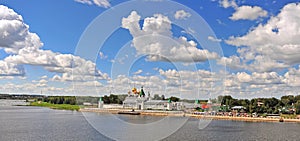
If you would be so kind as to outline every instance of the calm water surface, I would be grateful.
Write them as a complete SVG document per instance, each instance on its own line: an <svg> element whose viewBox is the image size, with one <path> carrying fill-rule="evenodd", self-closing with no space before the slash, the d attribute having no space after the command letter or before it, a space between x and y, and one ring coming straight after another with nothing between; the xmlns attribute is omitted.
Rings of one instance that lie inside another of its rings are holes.
<svg viewBox="0 0 300 141"><path fill-rule="evenodd" d="M80 112L53 110L45 108L35 107L24 107L0 106L0 141L56 141L67 140L71 141L100 140L109 140L104 136L100 134L92 127L88 123Z"/></svg>
<svg viewBox="0 0 300 141"><path fill-rule="evenodd" d="M54 110L36 107L28 107L0 106L0 141L35 141L44 140L48 141L57 140L68 140L72 141L87 140L98 140L105 141L110 139L99 133L88 123L82 113L78 112ZM200 140L206 141L231 140L283 140L300 141L300 124L294 123L256 123L232 121L213 121L203 130L198 129L198 120L194 119L189 119L183 127L173 134L162 140L169 141L174 141L189 140L193 141ZM158 120L154 117L139 116L131 117L122 116L120 119L127 121L138 123L145 120L154 121ZM96 114L94 116L102 116Z"/></svg>

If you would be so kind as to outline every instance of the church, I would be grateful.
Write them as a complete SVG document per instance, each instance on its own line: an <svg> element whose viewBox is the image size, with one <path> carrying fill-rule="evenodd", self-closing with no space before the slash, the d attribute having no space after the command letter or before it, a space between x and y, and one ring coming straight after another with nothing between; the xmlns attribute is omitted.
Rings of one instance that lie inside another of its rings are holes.
<svg viewBox="0 0 300 141"><path fill-rule="evenodd" d="M173 104L170 100L152 100L152 99L149 92L147 96L146 96L144 91L142 86L139 92L136 88L133 88L131 92L128 93L128 95L123 102L123 107L124 109L128 109L147 110L173 110L177 109L177 105L176 107L173 106L174 102Z"/></svg>

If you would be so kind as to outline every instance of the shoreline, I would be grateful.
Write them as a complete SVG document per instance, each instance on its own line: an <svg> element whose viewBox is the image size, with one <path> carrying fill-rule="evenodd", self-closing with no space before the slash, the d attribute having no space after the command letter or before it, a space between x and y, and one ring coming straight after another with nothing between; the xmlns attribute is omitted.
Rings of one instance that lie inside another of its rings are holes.
<svg viewBox="0 0 300 141"><path fill-rule="evenodd" d="M50 108L50 109L63 110L79 111L80 109L81 108L77 105L63 104L53 104L45 102L32 102L28 105L27 106L45 107Z"/></svg>
<svg viewBox="0 0 300 141"><path fill-rule="evenodd" d="M146 110L135 110L136 112L140 112L140 115L155 116L165 116L182 117L186 117L206 119L219 120L230 120L234 121L253 122L279 122L280 118L270 118L250 117L245 117L225 116L219 116L203 115L199 115L187 113L185 113L182 111L164 111ZM129 109L107 109L89 108L83 108L79 109L79 112L87 112L100 113L117 114L121 111L129 111ZM292 123L300 123L300 119L283 119L283 122Z"/></svg>

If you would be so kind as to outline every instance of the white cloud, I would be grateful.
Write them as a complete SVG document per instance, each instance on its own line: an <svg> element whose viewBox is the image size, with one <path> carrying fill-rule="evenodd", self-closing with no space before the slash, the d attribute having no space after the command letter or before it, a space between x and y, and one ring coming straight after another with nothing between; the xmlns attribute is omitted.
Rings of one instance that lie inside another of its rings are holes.
<svg viewBox="0 0 300 141"><path fill-rule="evenodd" d="M26 48L21 49L17 55L12 55L5 58L5 61L11 63L22 64L33 65L42 66L47 70L51 72L65 73L63 76L67 77L67 75L69 79L62 79L65 80L72 80L70 76L74 75L74 77L80 77L80 79L73 79L74 81L79 80L84 80L84 78L91 76L100 79L106 79L108 78L107 74L103 74L98 70L96 69L96 65L92 62L76 56L69 54L65 54L53 53L52 51L48 50L44 50L33 48L28 47Z"/></svg>
<svg viewBox="0 0 300 141"><path fill-rule="evenodd" d="M226 88L224 92L224 94L228 94L232 95L236 97L263 97L271 95L276 96L280 96L284 95L286 91L297 91L297 87L292 87L287 85L285 81L286 81L286 77L282 76L275 72L267 72L259 73L255 72L251 74L249 74L245 72L237 72L239 73L227 75L227 79L223 80L223 84Z"/></svg>
<svg viewBox="0 0 300 141"><path fill-rule="evenodd" d="M236 56L232 56L228 57L223 57L217 60L217 63L222 65L225 66L226 66L232 69L241 69L245 68L244 64L242 63L240 58Z"/></svg>
<svg viewBox="0 0 300 141"><path fill-rule="evenodd" d="M37 83L36 86L39 87L46 87L48 82L48 80L44 79L40 79L40 80L35 83ZM35 82L34 80L33 82Z"/></svg>
<svg viewBox="0 0 300 141"><path fill-rule="evenodd" d="M240 87L240 83L237 81L233 79L227 79L223 81L224 86L228 88Z"/></svg>
<svg viewBox="0 0 300 141"><path fill-rule="evenodd" d="M111 6L108 0L93 0L94 4L96 4L98 6L107 8Z"/></svg>
<svg viewBox="0 0 300 141"><path fill-rule="evenodd" d="M232 20L255 20L261 17L266 17L268 16L268 12L260 7L258 6L247 6L249 5L238 6L235 0L220 0L219 3L223 8L229 8L231 7L235 9L235 11L230 18ZM220 23L219 20L218 22Z"/></svg>
<svg viewBox="0 0 300 141"><path fill-rule="evenodd" d="M279 62L276 61L271 59L267 56L263 56L257 55L259 56L255 56L254 60L251 64L250 63L247 67L248 70L262 72L266 72L275 71L279 69L283 69L289 67L289 66L283 63Z"/></svg>
<svg viewBox="0 0 300 141"><path fill-rule="evenodd" d="M92 5L93 4L91 0L75 0L75 2L78 2L84 4Z"/></svg>
<svg viewBox="0 0 300 141"><path fill-rule="evenodd" d="M246 57L237 56L233 55L234 56L227 57L223 57L216 62L219 64L228 67L232 69L239 70L246 70L254 72L268 72L275 71L279 69L283 69L289 67L289 66L283 63L277 62L265 56L255 56L252 61L247 62L247 60L242 60Z"/></svg>
<svg viewBox="0 0 300 141"><path fill-rule="evenodd" d="M75 2L79 2L79 3L91 5L95 4L97 6L107 8L111 7L111 5L109 1L107 0L75 0Z"/></svg>
<svg viewBox="0 0 300 141"><path fill-rule="evenodd" d="M16 78L13 76L0 76L0 80L8 80ZM21 76L21 78L22 78L22 77Z"/></svg>
<svg viewBox="0 0 300 141"><path fill-rule="evenodd" d="M16 53L21 49L25 47L29 47L40 48L43 44L40 40L38 36L34 33L29 32L29 26L23 22L23 19L21 15L19 15L12 10L5 6L1 5L0 6L0 48L4 48L5 51L11 53Z"/></svg>
<svg viewBox="0 0 300 141"><path fill-rule="evenodd" d="M222 7L227 8L231 7L236 8L238 7L235 1L236 0L220 0L219 3Z"/></svg>
<svg viewBox="0 0 300 141"><path fill-rule="evenodd" d="M44 75L39 78L41 79L47 79L49 77L46 75Z"/></svg>
<svg viewBox="0 0 300 141"><path fill-rule="evenodd" d="M134 86L138 88L144 86L145 93L149 91L152 95L155 94L165 94L166 97L172 96L176 96L184 98L194 98L198 97L198 93L203 98L207 98L210 96L206 94L210 91L216 93L217 90L221 90L223 86L217 87L213 87L217 89L210 89L217 84L221 80L219 74L212 72L204 70L199 70L191 71L185 70L179 71L171 69L169 70L163 70L159 69L159 75L151 76L147 76L135 75L130 77L123 75L119 75L118 77L108 81L108 87L112 87L113 91L116 93L123 93L128 91ZM220 91L217 95L222 93Z"/></svg>
<svg viewBox="0 0 300 141"><path fill-rule="evenodd" d="M231 17L228 17L232 20L253 20L257 19L261 17L265 17L269 14L268 13L267 11L262 9L261 7L255 6L240 6L242 7L238 7Z"/></svg>
<svg viewBox="0 0 300 141"><path fill-rule="evenodd" d="M104 55L104 53L103 52L99 52L100 59L105 59L109 56Z"/></svg>
<svg viewBox="0 0 300 141"><path fill-rule="evenodd" d="M25 72L23 67L13 63L8 63L4 61L0 60L0 76L21 76L25 75Z"/></svg>
<svg viewBox="0 0 300 141"><path fill-rule="evenodd" d="M208 40L215 42L221 42L222 40L223 39L219 39L212 36L208 36Z"/></svg>
<svg viewBox="0 0 300 141"><path fill-rule="evenodd" d="M178 20L186 19L192 16L191 15L191 14L183 10L178 10L177 12L176 10L175 16L174 14L175 19L180 19Z"/></svg>
<svg viewBox="0 0 300 141"><path fill-rule="evenodd" d="M244 72L240 72L238 73L237 73L236 77L238 78L236 79L240 81L238 82L251 82L252 80L251 76L248 74Z"/></svg>
<svg viewBox="0 0 300 141"><path fill-rule="evenodd" d="M94 95L103 95L111 92L117 94L125 94L134 86L138 88L143 86L146 93L150 92L152 94L165 94L166 97L173 96L177 96L183 98L198 98L199 95L202 98L209 98L212 96L216 96L225 94L229 94L235 97L262 97L272 94L274 96L280 96L285 94L281 92L296 93L299 91L299 85L300 71L297 69L291 69L284 77L275 72L255 73L257 72L251 73L239 72L235 74L217 73L204 70L191 71L183 70L179 71L175 70L163 70L159 69L159 75L153 76L143 76L137 75L129 77L130 76L120 75L116 78L107 81L107 84L103 84L95 80L79 82L80 81L72 82L56 82L63 84L58 87L54 87L48 84L48 80L44 79L36 80L31 83L18 84L8 83L4 85L0 85L0 88L7 92L11 91L24 93L28 92L33 93L38 93L42 90L44 94L70 94L87 95L85 94ZM228 79L222 79L226 75ZM60 77L59 75L54 77Z"/></svg>
<svg viewBox="0 0 300 141"><path fill-rule="evenodd" d="M129 30L133 38L133 44L138 54L148 55L147 58L150 61L162 61L185 62L202 62L208 59L214 59L218 58L218 54L197 48L197 43L192 40L187 40L187 38L182 36L178 38L172 37L171 25L171 21L165 16L160 14L156 14L152 17L148 17L144 19L143 27L141 29L139 22L141 17L137 13L136 11L132 11L128 17L122 19L122 27Z"/></svg>
<svg viewBox="0 0 300 141"><path fill-rule="evenodd" d="M270 18L270 20L265 24L261 24L251 30L245 35L238 37L231 37L225 42L238 47L242 47L242 49L238 50L241 56L247 64L251 64L249 65L255 68L253 70L268 71L285 68L300 63L300 39L300 16L296 13L300 13L300 4L295 3L291 3L283 7L278 15ZM245 54L249 54L246 57Z"/></svg>
<svg viewBox="0 0 300 141"><path fill-rule="evenodd" d="M204 70L190 71L184 70L180 71L174 70L169 70L163 71L165 70L159 70L160 75L164 78L165 82L164 84L169 87L172 87L174 91L178 91L178 87L182 95L186 96L197 97L197 94L201 94L203 97L207 91L210 91L212 95L216 92L213 92L222 89L222 86L217 86L216 84L222 80L222 76L219 75L213 72L208 71ZM214 90L211 89L213 86Z"/></svg>
<svg viewBox="0 0 300 141"><path fill-rule="evenodd" d="M279 84L283 83L283 77L282 77L278 74L275 72L269 72L259 73L255 72L250 75L244 72L238 72L236 76L238 81L242 83L249 83L253 85L260 85L275 84Z"/></svg>
<svg viewBox="0 0 300 141"><path fill-rule="evenodd" d="M290 70L284 74L284 79L285 77L284 81L287 85L291 86L298 87L300 86L300 69L290 68L292 69L288 69Z"/></svg>
<svg viewBox="0 0 300 141"><path fill-rule="evenodd" d="M133 74L138 75L142 73L143 72L140 68L139 70L133 73Z"/></svg>
<svg viewBox="0 0 300 141"><path fill-rule="evenodd" d="M30 65L43 66L47 70L53 72L62 73L66 76L74 75L83 77L85 76L92 77L96 77L96 79L106 79L108 78L107 74L103 74L98 70L96 68L96 64L90 61L74 55L70 54L65 54L55 53L50 50L44 50L41 48L43 44L41 42L39 38L36 34L29 31L29 26L25 24L21 15L19 15L11 9L10 9L5 6L0 5L0 38L0 47L4 48L8 52L13 53L1 61L1 75L24 75L25 73L22 67L18 66L23 64Z"/></svg>
<svg viewBox="0 0 300 141"><path fill-rule="evenodd" d="M85 81L87 82L74 83L74 86L78 88L78 87L81 88L86 89L88 87L103 87L104 85L98 81Z"/></svg>

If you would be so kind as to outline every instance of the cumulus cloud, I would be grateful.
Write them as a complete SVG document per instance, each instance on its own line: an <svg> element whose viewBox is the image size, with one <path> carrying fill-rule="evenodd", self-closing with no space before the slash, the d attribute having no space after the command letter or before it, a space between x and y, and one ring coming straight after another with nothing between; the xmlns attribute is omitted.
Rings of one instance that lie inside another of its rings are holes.
<svg viewBox="0 0 300 141"><path fill-rule="evenodd" d="M16 53L21 49L25 47L29 47L40 48L43 44L40 40L40 39L37 35L37 34L29 32L29 26L23 22L23 19L21 15L19 15L11 9L5 6L1 5L0 6L0 48L4 48L5 51L9 53Z"/></svg>
<svg viewBox="0 0 300 141"><path fill-rule="evenodd" d="M152 17L145 18L143 23L143 27L141 29L139 22L141 18L136 11L132 11L130 15L122 19L122 27L129 30L133 38L133 45L137 51L138 54L142 54L147 55L147 59L150 61L162 61L185 62L201 62L205 61L209 59L214 59L218 58L218 54L197 48L197 44L194 40L189 40L185 37L182 36L178 38L172 36L171 26L171 22L168 17L160 14L156 14Z"/></svg>
<svg viewBox="0 0 300 141"><path fill-rule="evenodd" d="M253 73L239 72L230 74L222 72L212 72L205 70L187 71L189 70L180 70L180 71L172 69L165 70L159 69L159 75L153 76L142 76L138 75L130 76L120 75L113 79L108 80L107 84L103 84L98 81L93 80L91 81L85 81L81 82L77 81L73 83L57 82L62 84L57 87L49 86L47 79L42 78L38 80L32 81L32 83L16 84L12 83L8 83L0 86L0 89L4 89L6 91L39 93L41 89L45 93L49 94L54 93L73 94L84 95L82 94L99 95L107 94L111 92L117 94L123 94L130 90L134 86L138 88L143 86L146 93L150 92L152 94L163 94L168 97L171 96L177 96L183 98L207 98L214 97L225 94L229 94L235 97L260 97L272 94L274 96L280 96L286 93L297 94L299 93L299 83L300 73L299 69L291 69L283 76L282 76L275 72ZM226 80L221 78L226 76ZM73 87L77 88L74 91Z"/></svg>
<svg viewBox="0 0 300 141"><path fill-rule="evenodd" d="M22 16L5 6L0 5L0 47L4 49L7 53L11 53L10 55L0 62L1 66L1 75L24 75L25 73L24 69L19 65L31 65L42 66L47 70L53 72L61 73L66 76L70 76L74 75L83 77L86 76L95 77L99 79L105 79L108 77L107 74L103 74L98 70L96 68L96 64L90 61L74 55L70 54L66 54L56 53L50 50L44 50L41 48L43 44L42 44L38 35L29 31L29 26L24 23Z"/></svg>
<svg viewBox="0 0 300 141"><path fill-rule="evenodd" d="M13 63L8 63L4 61L0 60L0 76L24 76L25 74L24 68L23 67Z"/></svg>
<svg viewBox="0 0 300 141"><path fill-rule="evenodd" d="M255 72L268 72L275 71L289 67L289 66L283 63L277 62L265 56L255 56L252 61L242 60L246 57L237 56L233 55L234 56L226 57L222 57L222 58L217 60L217 63L224 66L228 67L235 70L245 70Z"/></svg>
<svg viewBox="0 0 300 141"><path fill-rule="evenodd" d="M206 92L212 93L215 96L226 94L242 97L260 97L268 95L271 93L275 96L279 96L283 94L281 90L288 90L292 92L298 91L296 85L297 85L296 80L300 77L294 78L295 74L300 74L299 70L293 69L295 70L291 70L289 75L292 75L292 71L294 72L291 80L289 85L285 82L288 81L286 76L282 76L276 72L261 72L263 73L254 72L252 73L240 72L229 74L225 72L211 72L206 70L190 71L164 70L159 70L160 75L166 80L163 84L172 86L176 87L180 87L185 90L189 90L196 93L199 92L202 96ZM197 90L195 89L200 88Z"/></svg>
<svg viewBox="0 0 300 141"><path fill-rule="evenodd" d="M232 69L244 69L245 67L243 63L239 57L235 56L232 56L228 57L223 57L217 60L217 63L221 65L226 66Z"/></svg>
<svg viewBox="0 0 300 141"><path fill-rule="evenodd" d="M107 0L75 0L75 2L79 2L79 3L91 5L95 4L97 6L107 8L111 7L111 5L109 1Z"/></svg>
<svg viewBox="0 0 300 141"><path fill-rule="evenodd" d="M235 8L239 7L238 6L235 1L236 0L220 0L219 3L222 7L227 8L231 7Z"/></svg>
<svg viewBox="0 0 300 141"><path fill-rule="evenodd" d="M261 7L255 6L240 6L242 7L238 7L231 17L228 17L232 20L253 20L257 19L261 17L265 17L269 14L268 13L267 11L262 9Z"/></svg>
<svg viewBox="0 0 300 141"><path fill-rule="evenodd" d="M270 18L270 20L265 24L260 24L245 35L238 37L231 37L225 42L228 44L243 48L239 50L239 52L246 62L256 68L256 70L265 71L270 71L275 69L279 69L286 68L295 64L299 63L300 58L299 53L300 55L300 18L299 14L295 14L300 12L300 4L295 3L291 3L283 7L278 15ZM245 54L249 54L246 57Z"/></svg>
<svg viewBox="0 0 300 141"><path fill-rule="evenodd" d="M150 92L153 97L153 94L163 94L168 97L171 96L176 96L184 98L200 98L197 96L202 96L202 98L209 98L208 92L214 93L217 95L221 94L222 86L214 87L216 89L210 89L219 82L220 82L221 78L219 74L205 70L197 70L193 71L183 70L180 71L172 69L166 70L158 69L159 75L151 76L146 76L136 75L130 76L120 75L113 79L107 81L109 84L103 87L111 87L113 93L123 93L128 91L134 86L138 88L143 86L146 93Z"/></svg>
<svg viewBox="0 0 300 141"><path fill-rule="evenodd" d="M299 87L300 85L300 69L291 68L290 67L289 71L284 74L284 78L286 79L282 80L288 85L290 86ZM299 68L299 66L297 67Z"/></svg>
<svg viewBox="0 0 300 141"><path fill-rule="evenodd" d="M104 75L98 70L96 68L96 64L92 62L71 54L65 54L53 53L52 51L48 50L44 50L33 48L22 48L17 55L12 55L5 58L5 61L11 63L22 64L33 65L42 66L47 70L53 72L64 73L68 73L68 75L79 75L86 76L84 75L99 77L103 77L104 80Z"/></svg>
<svg viewBox="0 0 300 141"><path fill-rule="evenodd" d="M232 20L255 20L261 17L266 17L268 16L268 12L260 7L258 6L247 6L249 5L238 6L235 0L220 0L219 3L223 8L229 8L231 7L235 9L235 11L230 18Z"/></svg>
<svg viewBox="0 0 300 141"><path fill-rule="evenodd" d="M47 86L48 80L44 79L40 79L39 81L33 81L31 82L36 83L36 86L39 87L46 87Z"/></svg>
<svg viewBox="0 0 300 141"><path fill-rule="evenodd" d="M282 77L278 74L275 72L269 72L259 73L255 72L250 75L244 72L238 72L236 76L238 81L242 83L249 83L253 85L260 85L275 84L279 84L283 83L283 77Z"/></svg>
<svg viewBox="0 0 300 141"><path fill-rule="evenodd" d="M234 74L227 74L227 79L223 80L223 85L226 87L224 93L224 94L228 94L239 97L259 97L270 96L270 95L279 97L286 94L288 91L292 94L299 94L297 84L294 80L296 80L299 78L292 77L290 85L286 82L290 80L288 80L287 77L288 73L284 76L277 74L279 73L273 72L265 72L261 73L255 72L253 73L239 72Z"/></svg>
<svg viewBox="0 0 300 141"><path fill-rule="evenodd" d="M190 16L191 18L191 14L183 10L180 10L176 11L174 16L176 20L177 19L181 19L180 20L189 18Z"/></svg>

